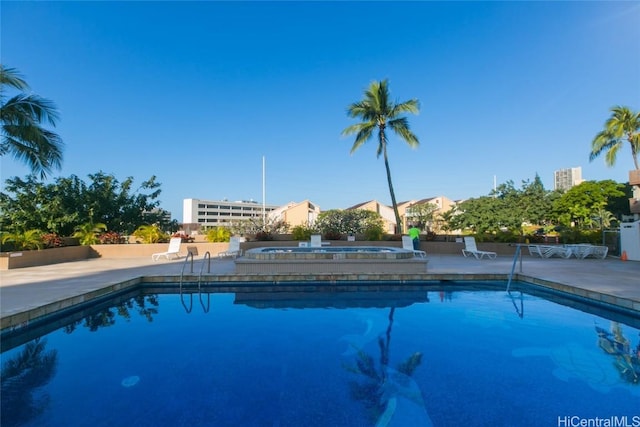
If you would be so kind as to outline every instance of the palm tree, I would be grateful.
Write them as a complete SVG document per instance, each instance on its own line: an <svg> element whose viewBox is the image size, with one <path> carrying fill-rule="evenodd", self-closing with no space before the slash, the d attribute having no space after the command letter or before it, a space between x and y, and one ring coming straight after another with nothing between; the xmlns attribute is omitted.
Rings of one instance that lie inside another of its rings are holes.
<svg viewBox="0 0 640 427"><path fill-rule="evenodd" d="M81 245L91 245L96 244L100 242L98 235L107 230L107 226L103 223L93 223L93 221L89 221L89 222L76 226L76 230L73 235L74 238L78 238Z"/></svg>
<svg viewBox="0 0 640 427"><path fill-rule="evenodd" d="M399 214L391 177L387 151L388 140L386 133L387 126L405 141L412 149L419 145L418 138L410 131L407 118L400 115L404 113L412 113L417 114L419 110L419 102L415 99L400 103L395 103L389 100L388 80L379 81L372 82L364 94L364 99L349 106L347 112L351 118L360 118L362 122L354 124L343 130L342 135L350 135L356 132L356 138L351 150L351 154L369 140L375 130L378 129L378 138L377 157L383 155L392 204L399 233L402 233L402 224Z"/></svg>
<svg viewBox="0 0 640 427"><path fill-rule="evenodd" d="M612 113L611 117L606 121L604 130L598 133L592 142L592 150L590 156L590 162L599 156L602 152L606 151L605 161L608 166L614 166L617 154L625 141L629 141L631 148L632 156L636 170L640 169L637 157L640 150L640 113L634 112L629 107L617 106L611 109Z"/></svg>
<svg viewBox="0 0 640 427"><path fill-rule="evenodd" d="M20 93L5 101L5 85L21 91L28 90L29 86L14 68L8 68L0 64L0 121L2 128L2 140L0 144L0 157L9 154L28 165L34 174L39 174L43 178L54 169L61 168L63 142L57 134L42 127L43 122L55 126L58 116L55 106L52 102L33 94Z"/></svg>
<svg viewBox="0 0 640 427"><path fill-rule="evenodd" d="M43 248L42 232L36 229L32 229L24 232L6 233L2 234L1 242L3 245L8 242L12 243L14 250L30 250L37 249L39 250Z"/></svg>

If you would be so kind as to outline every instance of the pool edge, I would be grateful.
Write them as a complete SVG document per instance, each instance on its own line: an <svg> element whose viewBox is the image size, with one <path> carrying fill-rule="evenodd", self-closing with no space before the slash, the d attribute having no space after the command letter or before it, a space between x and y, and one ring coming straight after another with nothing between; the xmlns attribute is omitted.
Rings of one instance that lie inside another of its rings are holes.
<svg viewBox="0 0 640 427"><path fill-rule="evenodd" d="M244 274L222 275L205 275L201 278L206 287L217 287L221 288L236 287L271 286L276 285L299 284L307 282L319 282L337 287L350 286L357 282L372 281L389 285L411 285L419 282L478 281L508 281L508 274L494 273L471 274L465 273L412 273L404 274L374 273L370 274L364 273L335 274L331 273L316 274L298 273L286 274ZM0 320L0 331L16 330L28 325L32 322L89 302L96 302L107 297L146 285L165 285L179 283L182 277L164 275L162 276L141 276L105 286L80 295L76 295L43 305L3 316ZM559 293L568 297L574 297L595 304L631 312L640 312L640 301L599 292L519 273L515 273L513 279L541 289ZM184 284L196 284L200 277L194 275L182 276Z"/></svg>

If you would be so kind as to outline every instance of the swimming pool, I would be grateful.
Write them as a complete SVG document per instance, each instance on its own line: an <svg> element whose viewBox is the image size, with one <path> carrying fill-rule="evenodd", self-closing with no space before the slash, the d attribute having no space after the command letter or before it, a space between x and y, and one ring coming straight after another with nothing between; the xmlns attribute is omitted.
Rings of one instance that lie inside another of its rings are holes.
<svg viewBox="0 0 640 427"><path fill-rule="evenodd" d="M374 292L272 292L268 287L261 292L182 295L166 294L168 288L142 289L68 317L51 319L50 324L3 339L2 368L2 425L49 426L160 426L341 426L558 425L560 417L627 417L627 423L640 422L640 389L635 370L640 342L638 316L612 313L557 296L546 299L527 286L509 295L490 284L478 283L464 286L429 285Z"/></svg>

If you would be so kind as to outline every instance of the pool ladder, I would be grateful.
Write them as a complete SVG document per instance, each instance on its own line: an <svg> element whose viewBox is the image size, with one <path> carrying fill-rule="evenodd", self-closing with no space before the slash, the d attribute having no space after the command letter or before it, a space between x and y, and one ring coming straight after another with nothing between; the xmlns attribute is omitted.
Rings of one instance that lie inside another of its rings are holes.
<svg viewBox="0 0 640 427"><path fill-rule="evenodd" d="M523 305L523 295L520 290L520 306L519 308L514 297L511 293L510 287L513 279L516 264L519 259L520 265L520 273L522 273L522 255L521 244L517 244L512 266L510 274L508 280L506 291L510 297L516 311L519 317L523 318L524 314Z"/></svg>
<svg viewBox="0 0 640 427"><path fill-rule="evenodd" d="M516 264L519 258L520 264L520 273L522 273L522 263L521 248L521 244L517 244L512 266L507 285L506 292L510 293L510 287L514 274Z"/></svg>
<svg viewBox="0 0 640 427"><path fill-rule="evenodd" d="M179 290L181 302L187 313L191 313L193 306L193 292L189 292L189 305L187 306L183 294L184 272L186 266L191 258L190 268L190 272L193 273L194 256L192 252L188 252L182 267L179 285ZM204 255L197 282L198 288L199 299L204 312L208 314L210 307L210 293L206 293L207 297L207 301L205 305L202 295L202 285L201 287L203 270L206 262L207 268L207 273L210 273L211 269L211 256L208 250Z"/></svg>

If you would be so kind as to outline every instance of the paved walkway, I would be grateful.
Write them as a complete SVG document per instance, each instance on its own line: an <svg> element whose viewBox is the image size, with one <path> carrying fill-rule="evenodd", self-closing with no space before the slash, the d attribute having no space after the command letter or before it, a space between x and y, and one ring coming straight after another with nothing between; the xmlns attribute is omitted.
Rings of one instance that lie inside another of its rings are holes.
<svg viewBox="0 0 640 427"><path fill-rule="evenodd" d="M55 302L87 293L143 276L179 276L184 266L184 259L172 261L162 260L155 262L146 257L129 259L104 259L100 258L52 265L0 271L0 318L27 311ZM541 259L525 255L522 259L522 272L518 263L515 272L537 279L610 296L614 302L618 299L625 299L640 313L640 261L621 261L615 258L600 259ZM495 260L480 260L453 255L433 255L429 254L428 274L463 274L468 275L495 274L510 274L513 262L512 257L499 257ZM236 269L233 260L211 259L211 274L233 275ZM199 273L201 260L195 259L194 272Z"/></svg>

